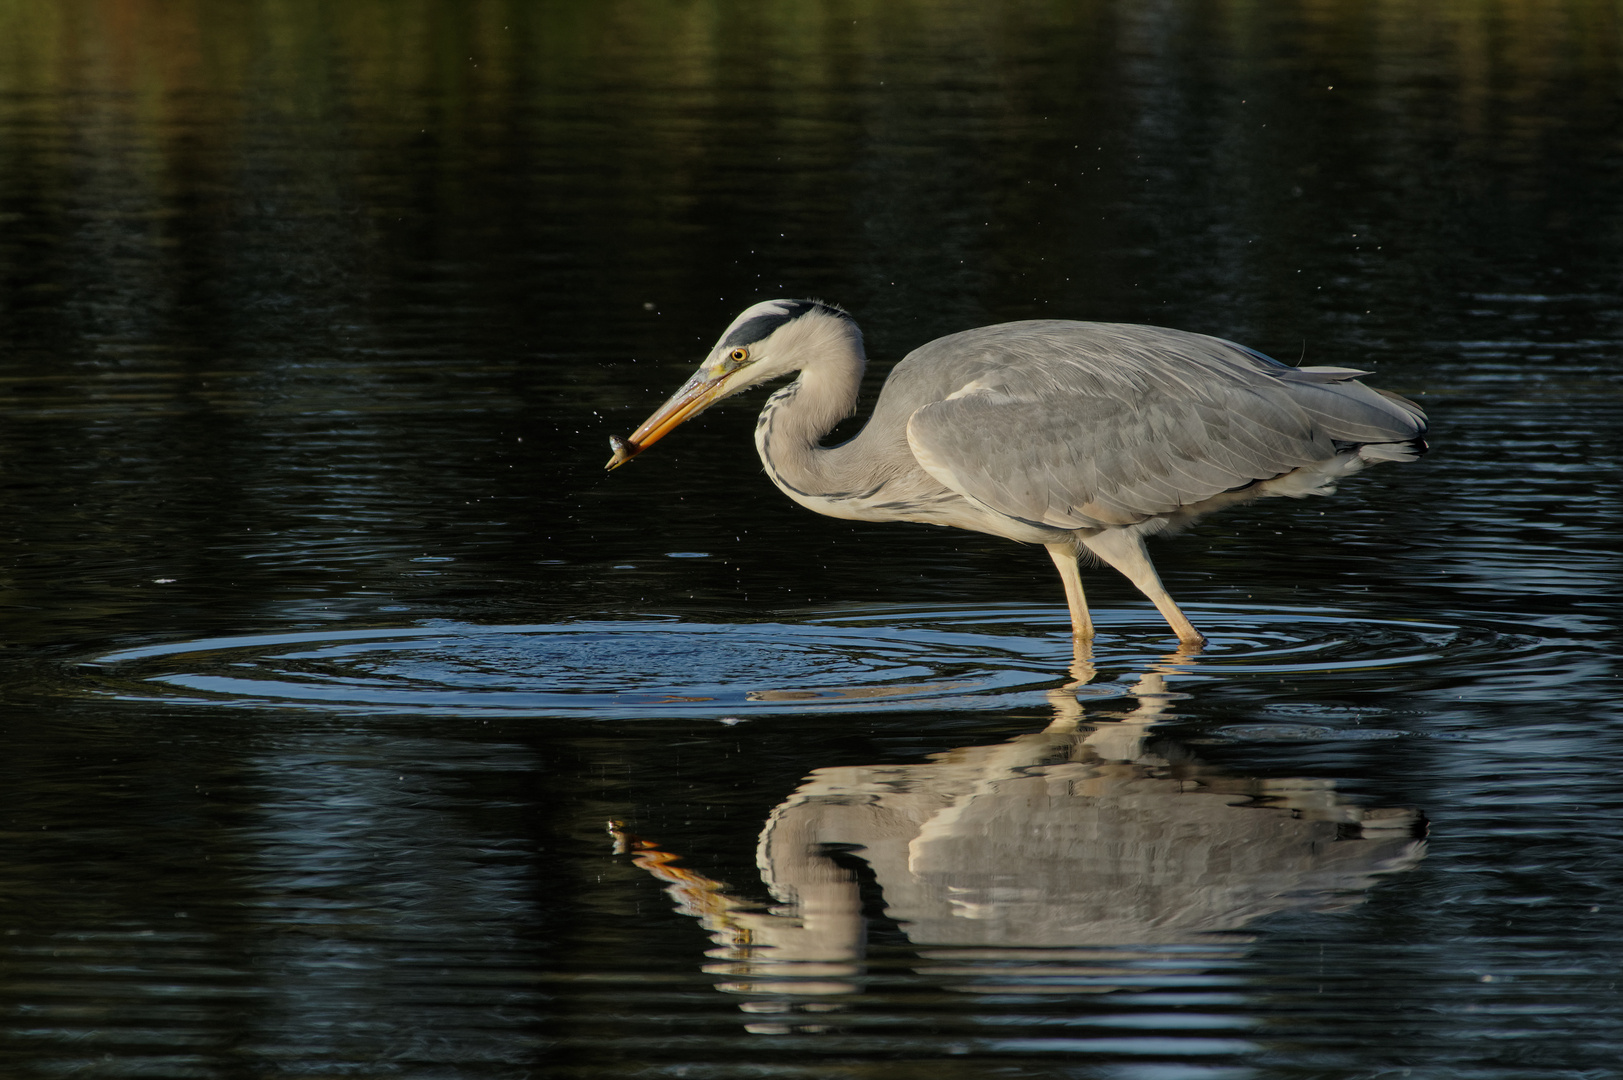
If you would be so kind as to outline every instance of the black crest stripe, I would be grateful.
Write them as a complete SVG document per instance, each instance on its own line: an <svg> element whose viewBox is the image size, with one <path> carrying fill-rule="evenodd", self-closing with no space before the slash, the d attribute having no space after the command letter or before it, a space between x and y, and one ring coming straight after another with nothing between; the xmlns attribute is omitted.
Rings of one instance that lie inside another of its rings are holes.
<svg viewBox="0 0 1623 1080"><path fill-rule="evenodd" d="M808 300L782 301L778 312L759 315L741 324L728 335L723 343L723 347L746 346L761 341L786 323L816 309L845 318L849 317L842 311L817 301Z"/></svg>

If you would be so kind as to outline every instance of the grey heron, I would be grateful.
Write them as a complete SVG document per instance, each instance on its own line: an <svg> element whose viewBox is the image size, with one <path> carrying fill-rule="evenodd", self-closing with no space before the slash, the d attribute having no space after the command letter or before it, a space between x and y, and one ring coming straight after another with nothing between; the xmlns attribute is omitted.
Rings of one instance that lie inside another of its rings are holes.
<svg viewBox="0 0 1623 1080"><path fill-rule="evenodd" d="M694 375L626 440L611 436L613 470L715 403L763 382L800 374L768 399L756 422L755 443L768 476L791 500L835 518L941 524L1045 546L1062 578L1077 644L1094 636L1077 563L1083 550L1121 571L1158 609L1185 648L1199 648L1205 640L1166 593L1144 547L1145 537L1186 525L1207 513L1262 497L1328 495L1338 480L1377 462L1413 460L1425 451L1426 414L1411 401L1357 381L1369 372L1337 367L1290 367L1246 347L1214 337L1152 326L1053 320L1010 322L943 336L912 351L894 366L866 425L851 440L825 447L821 440L843 419L854 414L866 358L861 332L848 312L822 301L778 299L755 304L733 320Z"/></svg>

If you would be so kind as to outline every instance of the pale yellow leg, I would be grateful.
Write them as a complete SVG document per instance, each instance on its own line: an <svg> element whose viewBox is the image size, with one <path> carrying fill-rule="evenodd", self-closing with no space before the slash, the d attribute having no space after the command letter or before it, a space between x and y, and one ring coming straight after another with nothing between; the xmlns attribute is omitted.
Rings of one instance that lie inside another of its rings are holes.
<svg viewBox="0 0 1623 1080"><path fill-rule="evenodd" d="M1090 614L1086 603L1077 562L1079 555L1074 544L1070 542L1045 545L1062 579L1071 618L1074 640L1080 642L1092 641L1094 632Z"/></svg>
<svg viewBox="0 0 1623 1080"><path fill-rule="evenodd" d="M1142 537L1122 529L1109 529L1082 539L1083 545L1126 576L1144 595L1152 601L1176 634L1181 644L1187 649L1197 649L1205 644L1205 638L1191 624L1164 589L1144 547Z"/></svg>

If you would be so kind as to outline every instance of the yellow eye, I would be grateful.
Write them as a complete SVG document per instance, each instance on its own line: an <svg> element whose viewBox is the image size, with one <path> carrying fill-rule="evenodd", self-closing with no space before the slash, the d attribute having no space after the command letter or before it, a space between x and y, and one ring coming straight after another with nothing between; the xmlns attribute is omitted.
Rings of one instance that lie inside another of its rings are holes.
<svg viewBox="0 0 1623 1080"><path fill-rule="evenodd" d="M748 359L748 351L744 348L740 347L732 350L730 354L730 359L738 363L742 363Z"/></svg>

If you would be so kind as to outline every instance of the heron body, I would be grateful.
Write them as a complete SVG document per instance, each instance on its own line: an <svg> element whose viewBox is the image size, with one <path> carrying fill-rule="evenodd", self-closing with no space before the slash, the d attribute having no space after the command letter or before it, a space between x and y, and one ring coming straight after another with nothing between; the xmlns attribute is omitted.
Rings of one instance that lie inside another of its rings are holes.
<svg viewBox="0 0 1623 1080"><path fill-rule="evenodd" d="M1365 372L1337 367L1288 367L1244 346L1197 334L1148 326L1051 320L1004 323L942 337L911 352L890 372L868 423L854 438L830 447L821 439L855 410L866 360L860 330L848 313L809 299L756 303L730 325L697 372L626 440L611 437L616 468L710 405L755 385L799 373L767 401L756 426L756 446L770 479L793 500L821 514L854 520L919 522L967 529L1045 546L1062 576L1077 641L1094 634L1076 562L1083 549L1119 570L1155 604L1184 645L1196 648L1204 640L1165 592L1144 548L1144 538L1221 508L1261 497L1329 494L1338 480L1376 462L1412 460L1425 450L1426 415L1413 402L1357 381Z"/></svg>

